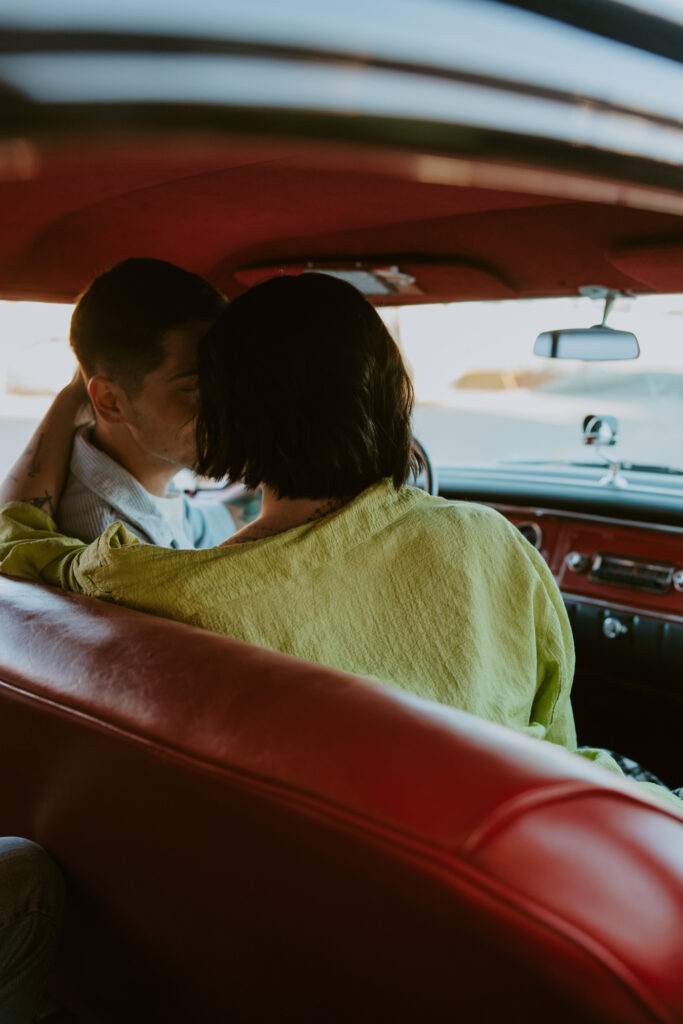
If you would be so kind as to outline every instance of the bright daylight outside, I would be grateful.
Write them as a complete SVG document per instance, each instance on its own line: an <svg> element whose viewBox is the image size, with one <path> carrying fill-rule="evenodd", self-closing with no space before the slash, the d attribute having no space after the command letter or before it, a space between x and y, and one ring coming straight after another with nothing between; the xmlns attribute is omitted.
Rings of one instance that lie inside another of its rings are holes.
<svg viewBox="0 0 683 1024"><path fill-rule="evenodd" d="M610 414L619 420L618 443L611 454L626 462L683 468L683 295L619 298L609 314L608 325L636 333L641 345L641 357L630 362L592 363L544 359L533 355L534 340L541 331L590 325L601 321L603 302L582 297L491 302L470 302L384 310L382 315L401 345L414 376L416 394L415 431L437 466L489 464L502 460L539 459L598 462L597 454L581 444L581 425L588 414ZM66 339L72 306L0 301L0 468L6 472L58 389L69 380L75 365Z"/></svg>

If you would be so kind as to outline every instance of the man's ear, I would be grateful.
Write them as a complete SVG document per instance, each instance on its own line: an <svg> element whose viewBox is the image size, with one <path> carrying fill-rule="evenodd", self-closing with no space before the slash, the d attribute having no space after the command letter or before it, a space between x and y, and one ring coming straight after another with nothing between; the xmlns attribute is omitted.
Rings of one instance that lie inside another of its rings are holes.
<svg viewBox="0 0 683 1024"><path fill-rule="evenodd" d="M94 410L97 417L107 423L114 424L127 422L129 415L129 403L126 395L122 387L106 376L97 374L87 382L87 389Z"/></svg>

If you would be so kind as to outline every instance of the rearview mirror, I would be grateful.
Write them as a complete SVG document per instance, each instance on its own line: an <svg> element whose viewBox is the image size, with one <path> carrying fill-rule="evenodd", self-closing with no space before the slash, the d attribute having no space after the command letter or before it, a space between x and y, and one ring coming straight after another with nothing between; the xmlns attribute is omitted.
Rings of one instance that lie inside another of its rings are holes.
<svg viewBox="0 0 683 1024"><path fill-rule="evenodd" d="M636 359L640 353L638 340L633 333L597 325L589 328L574 328L544 332L538 335L534 347L534 354L542 357L590 361L611 361Z"/></svg>

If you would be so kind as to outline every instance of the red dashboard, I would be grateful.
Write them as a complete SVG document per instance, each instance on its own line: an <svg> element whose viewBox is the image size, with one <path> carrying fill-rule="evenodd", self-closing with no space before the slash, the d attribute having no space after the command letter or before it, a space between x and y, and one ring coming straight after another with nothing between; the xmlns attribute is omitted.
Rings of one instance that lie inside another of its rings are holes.
<svg viewBox="0 0 683 1024"><path fill-rule="evenodd" d="M622 521L597 515L495 503L495 507L531 541L546 559L562 592L575 640L576 666L572 698L579 742L584 745L603 747L629 755L674 788L683 782L680 738L683 715L683 528Z"/></svg>
<svg viewBox="0 0 683 1024"><path fill-rule="evenodd" d="M498 509L534 543L548 563L563 594L567 598L623 610L631 614L644 613L654 618L683 623L683 529L645 524L630 524L595 516L516 506L496 505Z"/></svg>

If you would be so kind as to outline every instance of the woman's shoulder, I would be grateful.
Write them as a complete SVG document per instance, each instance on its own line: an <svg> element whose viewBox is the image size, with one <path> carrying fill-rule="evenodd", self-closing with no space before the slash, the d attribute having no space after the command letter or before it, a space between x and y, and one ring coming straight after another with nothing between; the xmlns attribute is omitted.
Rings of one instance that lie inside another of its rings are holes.
<svg viewBox="0 0 683 1024"><path fill-rule="evenodd" d="M457 531L462 535L470 536L474 539L487 538L497 541L514 537L518 532L501 513L489 506L465 500L455 500L428 495L413 488L409 488L411 501L410 511L416 521L421 520L433 529L448 532Z"/></svg>
<svg viewBox="0 0 683 1024"><path fill-rule="evenodd" d="M508 519L494 508L473 502L420 495L418 491L412 498L406 520L406 533L421 538L423 544L439 551L465 557L470 565L478 561L486 571L506 571L510 573L538 576L538 554Z"/></svg>

